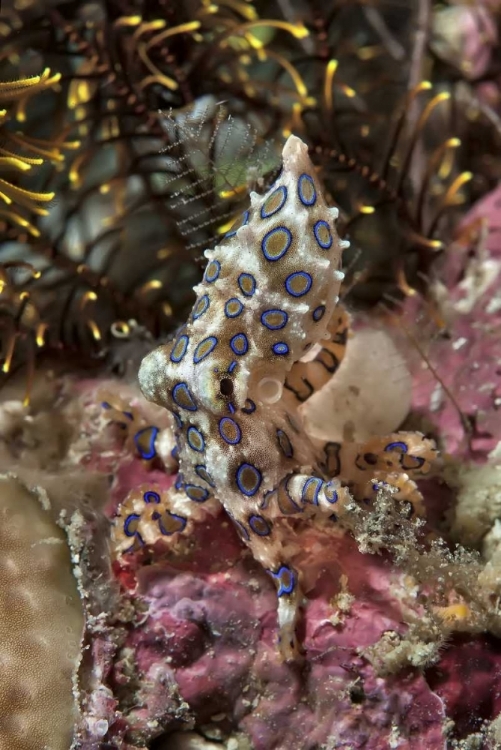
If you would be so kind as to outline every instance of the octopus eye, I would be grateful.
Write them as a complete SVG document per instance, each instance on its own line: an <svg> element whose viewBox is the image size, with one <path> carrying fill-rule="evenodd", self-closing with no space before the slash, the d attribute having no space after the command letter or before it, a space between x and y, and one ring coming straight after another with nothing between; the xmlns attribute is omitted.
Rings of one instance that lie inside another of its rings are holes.
<svg viewBox="0 0 501 750"><path fill-rule="evenodd" d="M226 396L233 396L233 381L229 378L223 378L220 382L220 391L221 395Z"/></svg>

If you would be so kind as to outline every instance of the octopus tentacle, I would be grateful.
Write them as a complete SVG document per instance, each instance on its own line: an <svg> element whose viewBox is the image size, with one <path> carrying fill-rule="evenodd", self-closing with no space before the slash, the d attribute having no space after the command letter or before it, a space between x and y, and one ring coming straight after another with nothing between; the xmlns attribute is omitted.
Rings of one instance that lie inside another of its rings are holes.
<svg viewBox="0 0 501 750"><path fill-rule="evenodd" d="M295 631L299 615L299 609L303 596L300 584L299 573L286 558L280 535L274 520L279 513L272 514L263 512L262 508L255 505L245 511L242 507L227 510L242 539L252 552L253 556L263 567L273 580L277 593L278 642L279 651L284 661L296 660L301 654Z"/></svg>
<svg viewBox="0 0 501 750"><path fill-rule="evenodd" d="M155 485L143 485L130 492L120 506L113 520L112 533L112 546L115 557L120 558L128 553L135 552L144 547L150 547L160 540L167 543L178 538L180 534L191 534L193 524L202 522L209 515L217 515L221 506L212 497L207 499L202 506L198 503L189 500L185 494L174 487L164 490Z"/></svg>
<svg viewBox="0 0 501 750"><path fill-rule="evenodd" d="M102 388L99 394L102 407L106 421L118 425L124 433L126 447L130 449L148 465L159 457L158 441L161 437L161 430L159 426L145 419L138 408L132 406L123 398ZM178 466L178 460L174 440L172 439L169 446L169 454L165 456L165 450L162 451L162 461L164 469L169 473L176 473Z"/></svg>
<svg viewBox="0 0 501 750"><path fill-rule="evenodd" d="M348 442L343 443L329 442L323 446L324 460L321 465L327 476L334 477L341 476L357 500L371 500L382 486L386 485L394 491L395 500L410 502L418 514L423 515L422 497L414 480L427 476L438 463L438 452L434 441L425 437L422 433L401 431L385 436L374 436L364 443Z"/></svg>
<svg viewBox="0 0 501 750"><path fill-rule="evenodd" d="M332 377L339 367L345 354L348 336L349 320L348 313L338 304L333 313L327 329L328 341L323 341L321 346L317 345L318 350L312 359L297 361L292 367L285 381L285 387L290 394L294 396L296 403L304 403L314 393L322 388ZM322 305L313 310L313 315L317 314L317 318L326 307Z"/></svg>
<svg viewBox="0 0 501 750"><path fill-rule="evenodd" d="M114 546L119 553L179 537L208 512L214 515L222 504L254 556L272 576L277 588L281 655L288 660L299 655L295 632L301 595L298 571L291 567L287 552L288 516L317 520L324 525L348 523L354 499L364 499L386 481L399 500L409 499L417 507L421 497L413 480L428 473L437 456L434 444L421 435L403 432L358 443L320 445L309 438L303 426L300 404L325 385L336 372L345 353L349 316L339 305L341 251L349 244L340 240L336 227L338 210L327 205L305 143L292 135L283 147L283 171L265 195L251 194L249 207L216 247L205 252L208 261L202 281L194 289L197 296L190 318L171 343L156 349L142 360L138 378L144 396L168 410L173 416L180 470L174 489L166 493L141 487L122 504L114 531ZM145 492L157 492L158 500Z"/></svg>

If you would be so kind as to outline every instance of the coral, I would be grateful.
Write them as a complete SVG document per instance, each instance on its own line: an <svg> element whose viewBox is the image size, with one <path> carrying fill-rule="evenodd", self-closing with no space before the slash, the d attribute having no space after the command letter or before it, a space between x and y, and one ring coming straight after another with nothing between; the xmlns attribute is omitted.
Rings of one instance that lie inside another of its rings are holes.
<svg viewBox="0 0 501 750"><path fill-rule="evenodd" d="M480 2L477 7L469 7L465 5L459 5L438 8L433 17L433 24L430 45L435 54L449 65L458 69L468 80L475 80L481 78L491 67L493 50L498 41L498 31L495 21L488 8Z"/></svg>
<svg viewBox="0 0 501 750"><path fill-rule="evenodd" d="M2 714L0 725L0 747L15 750L39 750L43 747L52 750L68 750L77 718L75 675L81 659L81 640L83 628L83 612L72 568L66 536L49 516L47 495L41 490L29 490L12 475L0 475L2 501L1 548L2 585L0 591L2 617L0 627L2 674L0 685L0 703Z"/></svg>

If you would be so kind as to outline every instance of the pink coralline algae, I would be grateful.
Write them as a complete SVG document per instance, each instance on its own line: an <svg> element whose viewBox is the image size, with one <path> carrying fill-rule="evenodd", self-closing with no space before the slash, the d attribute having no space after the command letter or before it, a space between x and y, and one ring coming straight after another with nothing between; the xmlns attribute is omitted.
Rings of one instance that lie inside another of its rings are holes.
<svg viewBox="0 0 501 750"><path fill-rule="evenodd" d="M419 583L419 571L405 560L399 569L386 548L408 557L415 552L417 538L400 536L399 524L407 534L413 523L383 507L379 519L368 508L365 527L355 528L356 542L350 532L322 530L296 520L289 528L293 560L304 572L303 614L298 634L305 653L302 663L284 664L277 650L276 592L272 581L247 551L223 510L193 527L193 533L166 549L162 545L140 550L111 566L107 538L109 532L100 511L95 487L100 486L109 520L132 488L155 485L167 491L177 478L166 471L162 455L168 463L171 429L165 422L165 411L147 404L136 389L114 381L82 381L60 383L58 414L69 416L74 429L65 454L50 467L71 476L72 495L79 494L75 477L83 477L93 502L81 508L88 522L81 528L83 589L87 592L88 612L86 643L79 682L82 719L77 727L75 747L81 750L124 750L173 747L208 748L214 741L231 750L306 748L425 748L445 750L449 717L458 720L459 736L478 729L474 723L460 722L460 689L452 687L462 670L447 667L447 628L436 638L433 628L445 618L431 619L422 606L434 572L447 561L428 550L431 568L425 584ZM155 457L143 460L125 425L131 422L141 430L149 425L158 427ZM41 421L41 406L22 432L17 428L16 451L26 467L35 451L20 446L37 444L27 431ZM110 395L133 416L109 421L110 410L102 407ZM442 609L462 615L467 606L454 603L453 592L447 589L441 600ZM483 682L482 697L495 688L496 672L481 671L491 679ZM497 706L483 703L482 718L495 720ZM479 636L463 635L464 642L475 643ZM49 481L43 472L36 481L43 484ZM378 539L383 555L366 554L378 549ZM420 670L435 662L434 672ZM431 488L422 487L427 500ZM52 423L55 442L60 440ZM450 576L458 576L449 564Z"/></svg>
<svg viewBox="0 0 501 750"><path fill-rule="evenodd" d="M501 713L501 694L499 689L501 680L501 650L498 640L487 636L480 636L474 639L463 636L456 636L449 644L438 665L428 670L426 676L428 684L447 706L447 714L455 723L457 732L462 736L477 735L478 746L482 747L481 731L487 722ZM464 683L467 674L467 689ZM495 748L500 744L493 744Z"/></svg>
<svg viewBox="0 0 501 750"><path fill-rule="evenodd" d="M386 748L393 741L395 747L443 747L444 706L419 673L411 672L397 678L381 678L359 650L374 644L386 630L401 630L399 606L392 596L390 586L391 570L382 558L365 558L350 537L339 537L333 547L331 537L306 529L297 535L301 559L311 581L305 611L302 636L306 655L305 665L295 667L282 663L276 651L276 596L272 583L243 547L229 522L219 517L197 526L188 548L169 555L153 555L145 566L140 552L132 569L115 566L116 573L133 605L134 613L108 679L118 693L129 690L131 709L124 712L128 737L136 747L154 735L192 726L205 728L208 736L225 737L238 730L251 740L249 747L258 749L279 748L355 747ZM120 467L114 492L128 481L147 481L151 478L135 460ZM344 575L349 582L349 593L340 591L338 582Z"/></svg>
<svg viewBox="0 0 501 750"><path fill-rule="evenodd" d="M441 7L434 13L431 45L439 57L458 68L467 79L474 81L481 79L488 69L492 61L492 55L498 40L498 35L495 21L494 8L489 8L490 3L479 0L476 4L456 3Z"/></svg>
<svg viewBox="0 0 501 750"><path fill-rule="evenodd" d="M313 525L299 517L282 520L290 563L303 574L297 634L303 658L286 663L277 648L276 587L240 538L221 504L212 513L190 520L190 534L173 536L168 546L159 538L117 556L110 547L110 532L126 498L136 491L166 493L178 482L176 449L169 412L144 400L137 387L117 381L78 380L52 376L52 386L35 392L31 411L12 400L3 404L0 422L2 445L12 470L46 490L54 507L61 509L80 577L87 622L78 686L81 717L75 731L74 750L122 750L209 749L215 743L227 750L332 750L338 748L441 750L450 747L497 747L501 733L497 725L501 679L499 668L501 534L493 513L494 479L463 477L461 486L446 488L442 478L419 480L427 521L414 517L385 484L375 489L371 502L354 501L345 525ZM497 261L493 233L484 231L479 252L461 273L467 253L451 248L434 294L453 338L431 341L429 356L474 428L469 444L463 440L463 423L428 371L417 375L412 419L434 424L446 447L446 473L456 457L492 455L498 438L495 418L495 338ZM484 210L466 218L463 245L482 230ZM453 345L464 336L478 352L478 368L465 346ZM487 387L469 385L480 368ZM479 502L480 483L488 486ZM452 357L454 371L443 366ZM365 326L358 320L354 335ZM475 686L466 696L464 684ZM486 207L496 208L493 195Z"/></svg>
<svg viewBox="0 0 501 750"><path fill-rule="evenodd" d="M81 733L81 748L122 748L145 748L153 738L196 727L206 738L229 742L228 747L267 749L294 748L443 748L444 705L420 673L408 669L396 676L380 676L363 651L388 632L405 634L400 605L391 588L396 575L384 557L362 555L353 539L347 534L320 531L297 522L292 532L296 561L305 571L306 600L299 634L306 654L302 664L285 664L276 649L276 594L272 581L250 555L223 512L195 526L190 537L173 546L167 554L162 546L130 555L126 563L114 562L114 573L122 594L108 618L109 628L92 635L92 690L89 682L85 731ZM110 391L112 384L85 382L80 387L86 415L87 450L80 453L80 461L89 471L108 474L113 460L113 481L107 513L111 518L130 487L154 484L166 489L176 480L154 463L145 463L128 447L120 424L101 425L101 393ZM150 409L133 390L115 386L115 398L127 400L134 415Z"/></svg>
<svg viewBox="0 0 501 750"><path fill-rule="evenodd" d="M123 647L133 653L141 684L135 699L140 706L127 717L136 732L145 733L152 716L164 715L164 729L175 728L180 719L165 716L165 685L172 684L189 707L189 716L199 725L210 725L216 715L221 732L237 728L251 738L251 746L259 750L270 748L362 747L385 748L393 737L397 747L442 747L443 704L431 691L422 676L414 673L390 681L377 677L373 668L359 653L359 649L372 645L385 630L398 628L399 612L389 593L387 568L380 560L371 569L350 539L339 540L339 548L329 556L324 554L321 566L315 558L322 540L316 535L302 535L305 559L320 573L306 606L304 642L308 666L298 670L281 663L276 653L275 594L266 577L243 551L228 523L222 533L217 520L197 534L193 563L165 563L142 569L138 574L139 600L146 605L148 616L133 629ZM346 622L332 620L336 607L329 603L338 593L334 581L349 568L350 592L355 599ZM119 660L118 672L125 667Z"/></svg>
<svg viewBox="0 0 501 750"><path fill-rule="evenodd" d="M499 333L501 322L501 295L500 291L501 259L499 236L501 229L501 190L496 188L469 211L459 226L456 240L446 254L440 276L431 287L444 327L441 334L433 336L427 346L427 356L442 382L438 382L423 362L415 377L413 405L414 409L423 413L434 426L447 450L456 455L482 457L493 451L501 439L501 421L498 414L501 404L501 337ZM408 300L408 314L416 317L418 305L413 297Z"/></svg>
<svg viewBox="0 0 501 750"><path fill-rule="evenodd" d="M501 628L493 593L497 579L495 553L487 558L440 541L443 508L454 505L454 492L435 480L419 483L428 510L426 523L408 517L383 487L373 505L360 502L351 527L318 528L298 519L287 520L287 544L293 565L304 573L298 636L304 653L302 661L284 663L276 647L277 628L276 593L272 580L248 551L222 507L193 523L189 535L177 535L167 548L160 539L117 558L112 564L111 597L104 612L90 623L88 641L90 648L82 668L83 719L77 733L80 750L127 750L150 747L209 747L214 741L231 750L378 748L444 749L465 741L496 748L496 719L500 708L492 697L499 685L496 644ZM72 458L91 475L111 478L105 514L111 523L131 492L152 487L162 495L177 483L175 449L168 412L145 402L136 388L115 382L80 381L76 398L82 406L78 439L71 448ZM453 251L435 292L451 287L450 305L442 305L441 312L454 332L462 324L490 367L490 327L473 325L472 310L490 320L494 296L488 274L485 283L459 272L460 255ZM414 391L414 414L436 423L450 453L463 456L462 424L445 398L436 411L429 371ZM443 358L464 355L453 339L431 342ZM475 693L465 702L462 686L471 666ZM454 389L467 414L471 391ZM491 390L487 392L484 415L489 419L493 406ZM448 375L452 387L455 378L466 377L459 366ZM99 555L110 563L109 551L99 546ZM489 271L496 259L481 255ZM470 455L479 452L478 444L471 443ZM472 357L465 357L464 368L472 366ZM459 541L473 538L460 532ZM480 534L491 529L487 521Z"/></svg>

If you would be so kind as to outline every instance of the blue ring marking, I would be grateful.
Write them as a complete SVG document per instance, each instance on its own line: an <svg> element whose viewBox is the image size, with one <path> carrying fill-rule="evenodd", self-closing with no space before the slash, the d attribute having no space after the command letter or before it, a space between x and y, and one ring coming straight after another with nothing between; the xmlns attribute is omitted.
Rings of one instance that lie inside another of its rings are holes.
<svg viewBox="0 0 501 750"><path fill-rule="evenodd" d="M241 273L238 278L238 285L242 293L243 294L248 297L252 297L255 293L257 284L255 278L251 274L247 273ZM248 281L251 286L250 292L249 290L245 291L243 284Z"/></svg>
<svg viewBox="0 0 501 750"><path fill-rule="evenodd" d="M420 468L424 465L425 461L426 460L422 457L414 456L409 454L409 458L415 460L413 461L417 461L417 466L406 466L405 461L405 459L401 458L401 465L404 469L411 470L415 470Z"/></svg>
<svg viewBox="0 0 501 750"><path fill-rule="evenodd" d="M326 305L321 305L319 306L313 310L312 317L315 322L319 322L323 317L325 313L326 309Z"/></svg>
<svg viewBox="0 0 501 750"><path fill-rule="evenodd" d="M250 536L244 525L240 522L236 520L233 520L233 522L237 527L240 531L243 538L243 539L248 541L250 540Z"/></svg>
<svg viewBox="0 0 501 750"><path fill-rule="evenodd" d="M236 520L232 514L228 511L225 512L230 518L233 523L236 527L244 541L249 541L250 537L249 533L244 525L240 521Z"/></svg>
<svg viewBox="0 0 501 750"><path fill-rule="evenodd" d="M130 524L140 519L142 517L138 514L133 513L128 515L124 522L123 526L124 534L128 537L137 537L140 543L144 546L144 541L138 531L131 531L129 528Z"/></svg>
<svg viewBox="0 0 501 750"><path fill-rule="evenodd" d="M104 401L101 403L101 407L106 410L111 410L118 411L126 417L131 421L133 421L133 413L126 411L122 411L108 402ZM117 419L111 420L120 426L120 427L125 428L127 424Z"/></svg>
<svg viewBox="0 0 501 750"><path fill-rule="evenodd" d="M283 430L277 429L276 433L279 445L285 457L289 458L293 458L293 447L289 437Z"/></svg>
<svg viewBox="0 0 501 750"><path fill-rule="evenodd" d="M313 229L316 241L322 249L331 249L333 242L333 240L329 224L325 220L320 220L315 223ZM325 227L327 230L329 238L327 242L321 240L319 234L319 230Z"/></svg>
<svg viewBox="0 0 501 750"><path fill-rule="evenodd" d="M269 195L265 200L261 208L260 213L262 219L268 218L272 216L280 210L281 210L287 199L287 188L284 186L280 186ZM273 209L272 211L266 212L266 205L278 192L282 192L282 196L281 201L277 208Z"/></svg>
<svg viewBox="0 0 501 750"><path fill-rule="evenodd" d="M423 457L415 456L408 453L408 445L404 442L397 441L387 445L384 449L384 451L390 451L394 450L401 451L400 464L406 471L416 470L421 468L426 463L426 459ZM406 465L406 459L417 463L413 465Z"/></svg>
<svg viewBox="0 0 501 750"><path fill-rule="evenodd" d="M243 309L243 304L237 298L233 297L228 300L225 304L225 314L227 318L234 318L238 317L241 313ZM229 311L229 305L233 303L238 305L238 311L231 313Z"/></svg>
<svg viewBox="0 0 501 750"><path fill-rule="evenodd" d="M210 305L209 295L205 294L195 303L193 310L194 310L193 315L193 320L197 320L206 312ZM201 304L201 310L199 308Z"/></svg>
<svg viewBox="0 0 501 750"><path fill-rule="evenodd" d="M291 495L289 489L289 481L293 476L291 473L287 478L285 484L285 491L288 499L294 509L291 513L299 512L303 513L305 508L301 508L296 502ZM280 495L278 495L279 502L278 503L280 508Z"/></svg>
<svg viewBox="0 0 501 750"><path fill-rule="evenodd" d="M203 340L198 344L196 348L193 356L193 360L194 364L197 364L205 359L208 355L212 353L218 342L217 337L213 336L209 336ZM209 348L201 354L199 354L199 350L203 347L208 343L211 344Z"/></svg>
<svg viewBox="0 0 501 750"><path fill-rule="evenodd" d="M324 484L324 493L326 500L331 504L335 504L338 500L338 495L337 491L333 482L328 482Z"/></svg>
<svg viewBox="0 0 501 750"><path fill-rule="evenodd" d="M408 453L408 447L405 442L400 442L396 441L398 442L393 442L387 445L384 449L385 452L387 452L395 450L400 450L404 453Z"/></svg>
<svg viewBox="0 0 501 750"><path fill-rule="evenodd" d="M227 370L228 375L229 374L233 373L233 372L237 365L238 364L236 360L235 360L231 362Z"/></svg>
<svg viewBox="0 0 501 750"><path fill-rule="evenodd" d="M220 274L221 266L218 260L212 259L208 264L206 268L204 278L206 282L211 283L215 282L218 278Z"/></svg>
<svg viewBox="0 0 501 750"><path fill-rule="evenodd" d="M292 242L292 234L288 228L284 226L278 226L266 233L263 238L261 244L261 249L266 260L273 262L280 260L287 252ZM267 243L276 233L285 233L286 237L286 241L283 247L276 256L270 255L267 250Z"/></svg>
<svg viewBox="0 0 501 750"><path fill-rule="evenodd" d="M179 456L179 449L177 445L171 450L171 457L176 460L178 460Z"/></svg>
<svg viewBox="0 0 501 750"><path fill-rule="evenodd" d="M312 484L316 486L315 487L312 504L318 505L318 497L321 489L323 485L323 481L319 478L315 477L310 477L305 483L302 490L301 497L302 502L310 502L306 497L306 493L308 489Z"/></svg>
<svg viewBox="0 0 501 750"><path fill-rule="evenodd" d="M155 441L160 429L155 426L148 426L139 431L134 435L133 440L140 457L145 460L149 460L153 458L157 455L155 447ZM151 430L149 441L148 451L144 451L140 444L140 439L143 434Z"/></svg>
<svg viewBox="0 0 501 750"><path fill-rule="evenodd" d="M249 517L248 522L250 527L254 532L260 536L268 536L271 532L271 526L264 517L260 515L254 514Z"/></svg>
<svg viewBox="0 0 501 750"><path fill-rule="evenodd" d="M277 596L280 597L284 594L290 594L294 590L296 582L296 577L295 573L292 569L287 566L283 565L279 569L275 574L272 570L268 571L275 580L279 582L279 587L277 592ZM290 580L288 585L284 585L282 578L285 573L290 574Z"/></svg>
<svg viewBox="0 0 501 750"><path fill-rule="evenodd" d="M173 518L182 522L182 526L174 531L167 531L161 520L161 514L157 513L152 513L152 519L158 521L158 526L161 533L166 536L170 536L176 533L181 533L185 528L187 523L187 519L174 513L167 511L168 515Z"/></svg>
<svg viewBox="0 0 501 750"><path fill-rule="evenodd" d="M177 427L181 429L183 427L183 423L178 413L173 411L174 412L170 412L173 414Z"/></svg>
<svg viewBox="0 0 501 750"><path fill-rule="evenodd" d="M195 502L205 502L209 496L209 492L204 488L197 485L191 484L185 484L185 492L189 499L193 500ZM197 497L198 491L200 491L202 495L201 497Z"/></svg>
<svg viewBox="0 0 501 750"><path fill-rule="evenodd" d="M230 341L230 346L235 355L242 356L246 354L248 350L248 340L244 333L239 333L234 335Z"/></svg>
<svg viewBox="0 0 501 750"><path fill-rule="evenodd" d="M184 486L184 478L182 474L178 472L174 486L176 490L181 490Z"/></svg>
<svg viewBox="0 0 501 750"><path fill-rule="evenodd" d="M270 309L265 311L261 315L261 322L267 329L272 330L279 330L285 327L288 321L288 315L285 311L278 309ZM266 321L267 317L271 314L281 316L281 322L277 324L272 324Z"/></svg>
<svg viewBox="0 0 501 750"><path fill-rule="evenodd" d="M288 345L284 342L277 342L272 346L272 350L274 354L280 356L284 356L288 354L290 350L289 349Z"/></svg>
<svg viewBox="0 0 501 750"><path fill-rule="evenodd" d="M285 282L285 287L287 291L291 296L295 297L299 297L303 296L308 293L311 288L313 282L311 275L303 271L291 273L286 279ZM294 291L291 285L294 280L299 277L306 279L306 286L304 290L298 293Z"/></svg>
<svg viewBox="0 0 501 750"><path fill-rule="evenodd" d="M189 426L187 433L187 441L190 447L194 450L198 452L204 452L205 448L205 442L204 437L200 431L194 426ZM198 440L201 441L201 445L197 442Z"/></svg>
<svg viewBox="0 0 501 750"><path fill-rule="evenodd" d="M230 401L227 406L228 406L228 409L231 414L234 414L236 410L234 406Z"/></svg>
<svg viewBox="0 0 501 750"><path fill-rule="evenodd" d="M256 467L244 461L239 467L236 473L236 480L239 490L248 497L252 497L257 493L262 481L262 474ZM252 474L254 479L254 484L249 488L244 487L241 480L242 475L244 471Z"/></svg>
<svg viewBox="0 0 501 750"><path fill-rule="evenodd" d="M232 419L227 417L222 417L219 422L219 433L225 442L231 445L235 445L239 443L242 437L242 433L240 428L237 422ZM228 438L224 433L224 431L227 426L235 430L235 435L234 439Z"/></svg>
<svg viewBox="0 0 501 750"><path fill-rule="evenodd" d="M303 173L298 179L298 194L299 198L303 204L307 206L311 206L315 204L317 196L316 190L314 181L309 174ZM306 198L303 191L303 182L309 183L312 189L313 193L311 198L309 199Z"/></svg>
<svg viewBox="0 0 501 750"><path fill-rule="evenodd" d="M210 486L214 488L215 486L214 482L212 478L206 468L204 464L199 464L195 466L195 473L204 481Z"/></svg>
<svg viewBox="0 0 501 750"><path fill-rule="evenodd" d="M170 359L172 362L177 363L181 361L185 354L188 346L189 341L189 337L186 335L182 335L178 340L173 348L171 352ZM179 355L174 355L174 352L181 343L182 350Z"/></svg>
<svg viewBox="0 0 501 750"><path fill-rule="evenodd" d="M251 414L256 410L256 406L254 402L250 399L246 399L246 403L245 401L246 406L241 409L242 412L246 414Z"/></svg>
<svg viewBox="0 0 501 750"><path fill-rule="evenodd" d="M242 223L238 226L238 228L225 234L223 239L227 239L232 237L236 235L238 230L239 229L247 224L249 219L249 210L246 210L243 214L244 219Z"/></svg>
<svg viewBox="0 0 501 750"><path fill-rule="evenodd" d="M145 503L152 503L159 504L161 500L159 493L158 493L154 491L148 491L144 492L143 497Z"/></svg>
<svg viewBox="0 0 501 750"><path fill-rule="evenodd" d="M195 403L194 399L186 383L181 382L176 384L172 391L172 397L174 401L179 407L188 411L197 411L197 407ZM181 403L178 399L182 398L183 396L188 404L188 405Z"/></svg>
<svg viewBox="0 0 501 750"><path fill-rule="evenodd" d="M267 508L269 504L269 500L274 493L275 495L278 491L278 489L279 488L275 487L269 490L268 490L263 494L263 498L259 504L259 508L261 509L265 509Z"/></svg>

